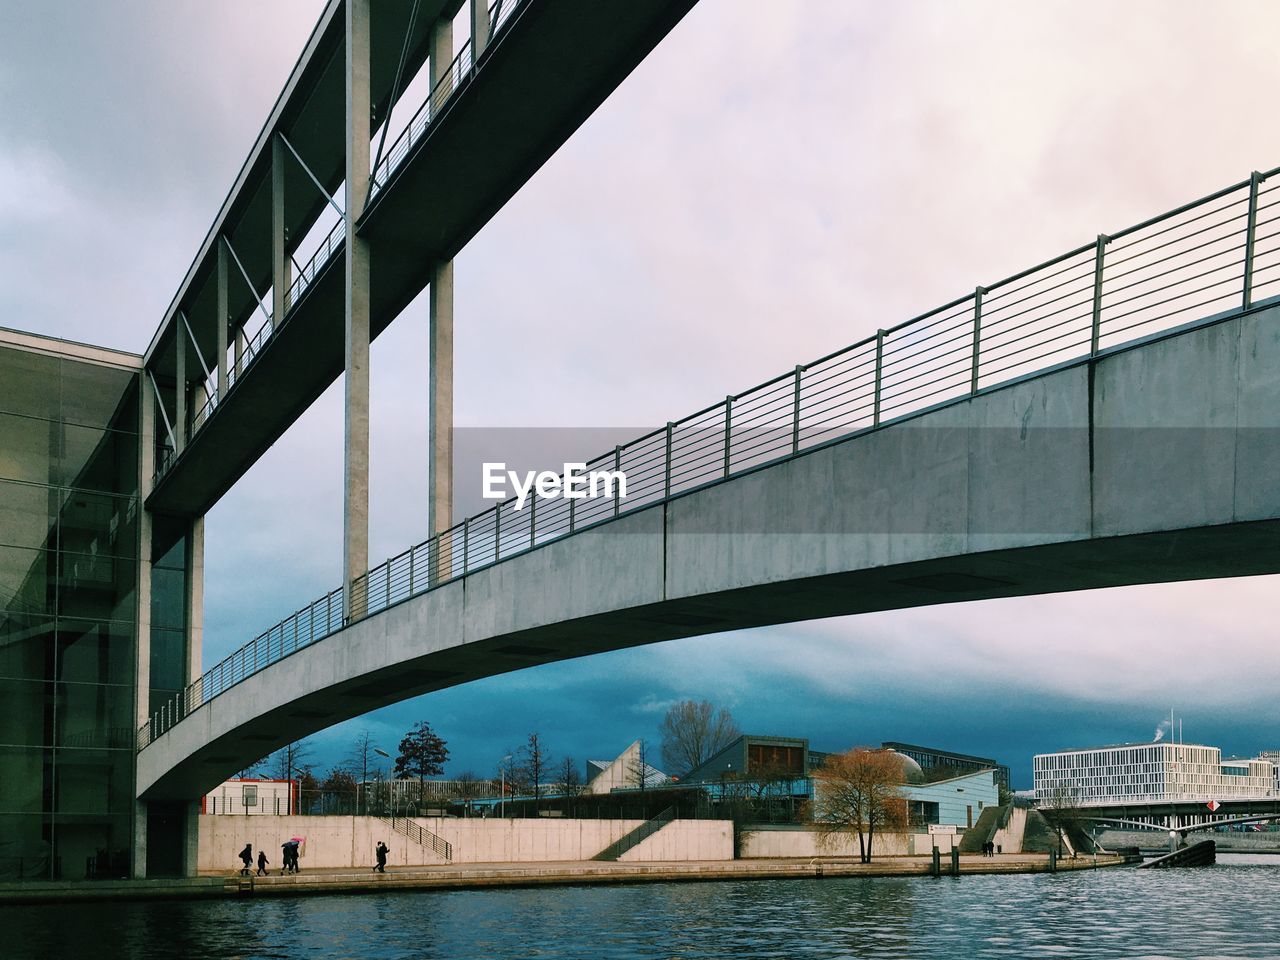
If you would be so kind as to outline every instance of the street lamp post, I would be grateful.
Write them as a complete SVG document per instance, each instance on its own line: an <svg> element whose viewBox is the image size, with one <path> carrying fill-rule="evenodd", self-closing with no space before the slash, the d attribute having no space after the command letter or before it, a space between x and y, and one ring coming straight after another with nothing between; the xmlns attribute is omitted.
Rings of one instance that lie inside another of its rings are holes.
<svg viewBox="0 0 1280 960"><path fill-rule="evenodd" d="M362 813L367 815L367 750L362 755L362 776L357 793L357 813ZM374 753L384 758L389 758L390 756L387 752L378 747L374 746L372 749ZM360 802L363 797L363 803Z"/></svg>

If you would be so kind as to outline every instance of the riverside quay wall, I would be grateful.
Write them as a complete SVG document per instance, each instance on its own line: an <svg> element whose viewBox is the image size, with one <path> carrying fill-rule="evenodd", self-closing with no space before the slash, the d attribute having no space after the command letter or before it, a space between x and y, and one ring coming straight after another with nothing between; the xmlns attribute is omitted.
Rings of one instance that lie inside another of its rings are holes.
<svg viewBox="0 0 1280 960"><path fill-rule="evenodd" d="M265 816L222 815L200 817L199 872L218 873L239 869L239 853L248 842L255 853L265 849L273 872L281 868L280 844L293 837L306 837L301 869L330 869L372 866L375 845L380 839L392 848L387 862L394 867L434 866L447 862L431 846L418 843L381 818L344 816ZM540 863L590 860L646 824L641 820L419 818L413 822L450 844L451 863ZM734 860L734 832L731 820L673 820L618 856L620 862L706 862ZM815 828L801 826L747 825L740 834L738 857L742 859L779 859L858 856L857 836L849 835L824 842ZM947 855L959 834L876 833L873 851L878 858L929 855L934 845Z"/></svg>
<svg viewBox="0 0 1280 960"><path fill-rule="evenodd" d="M218 873L239 869L239 853L247 843L252 844L255 861L259 850L266 850L272 872L278 873L281 865L281 844L293 837L307 838L299 864L303 870L372 866L375 845L380 839L391 848L387 864L396 867L440 865L446 861L431 848L394 829L389 821L374 817L332 816L308 817L223 815L199 817L199 872ZM516 819L419 818L414 822L450 844L452 863L526 863L590 860L646 824L641 820ZM733 826L730 821L672 820L618 857L623 863L733 860Z"/></svg>

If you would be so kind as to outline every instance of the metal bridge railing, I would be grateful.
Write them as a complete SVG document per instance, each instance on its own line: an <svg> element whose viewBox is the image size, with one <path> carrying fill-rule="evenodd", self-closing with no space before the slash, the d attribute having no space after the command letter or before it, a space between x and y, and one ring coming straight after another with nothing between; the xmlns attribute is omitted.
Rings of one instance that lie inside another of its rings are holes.
<svg viewBox="0 0 1280 960"><path fill-rule="evenodd" d="M528 502L522 511L510 499L389 559L353 582L344 619L341 588L277 625L200 678L141 729L140 748L187 713L258 669L351 623L476 570L672 497L1063 363L1094 358L1103 350L1218 313L1247 309L1280 293L1280 181L1277 168L1040 264L786 373L596 457L586 470L621 469L627 476L627 497Z"/></svg>
<svg viewBox="0 0 1280 960"><path fill-rule="evenodd" d="M436 82L427 97L389 149L372 174L372 197L387 185L391 176L425 134L451 97L476 68L473 39L468 39L452 62ZM491 43L510 20L514 12L524 0L498 0L489 9L490 28L489 39Z"/></svg>

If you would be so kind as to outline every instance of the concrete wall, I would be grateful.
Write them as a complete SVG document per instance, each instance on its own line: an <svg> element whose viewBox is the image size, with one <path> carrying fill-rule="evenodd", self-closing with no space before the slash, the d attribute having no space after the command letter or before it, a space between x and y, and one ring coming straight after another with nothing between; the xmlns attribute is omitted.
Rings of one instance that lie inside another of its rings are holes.
<svg viewBox="0 0 1280 960"><path fill-rule="evenodd" d="M733 825L730 821L676 820L669 823L618 858L622 862L720 861L734 859Z"/></svg>
<svg viewBox="0 0 1280 960"><path fill-rule="evenodd" d="M805 858L834 856L839 857L858 856L858 839L853 833L824 844L820 832L812 828L781 828L760 827L752 830L744 836L741 848L741 858ZM935 844L943 854L948 854L954 842L958 846L961 834L935 834L877 833L873 839L873 856L928 855Z"/></svg>
<svg viewBox="0 0 1280 960"><path fill-rule="evenodd" d="M938 823L956 826L963 829L974 825L986 807L999 805L999 796L994 771L981 771L970 775L929 784L912 784L904 787L905 794L912 800L937 803L939 811Z"/></svg>
<svg viewBox="0 0 1280 960"><path fill-rule="evenodd" d="M440 864L442 859L375 817L285 817L225 815L199 817L200 856L198 865L201 872L220 872L238 869L238 854L246 842L266 851L273 870L280 870L280 844L293 836L305 836L308 842L300 860L302 869L372 866L374 845L381 839L392 849L387 862L392 866L414 866ZM581 861L590 859L644 822L638 820L500 819L421 818L416 822L452 844L453 863ZM732 826L728 821L673 821L620 858L627 861L670 861L733 859Z"/></svg>

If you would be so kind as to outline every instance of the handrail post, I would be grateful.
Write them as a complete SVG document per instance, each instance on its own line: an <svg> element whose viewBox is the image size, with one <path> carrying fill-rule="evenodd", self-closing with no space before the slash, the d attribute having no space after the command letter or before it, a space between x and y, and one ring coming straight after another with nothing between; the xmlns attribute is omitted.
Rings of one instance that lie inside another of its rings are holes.
<svg viewBox="0 0 1280 960"><path fill-rule="evenodd" d="M410 547L409 556L409 596L413 596L415 587L415 568L416 552L417 546Z"/></svg>
<svg viewBox="0 0 1280 960"><path fill-rule="evenodd" d="M724 478L730 477L731 467L731 440L733 396L728 394L725 401L725 424L724 447Z"/></svg>
<svg viewBox="0 0 1280 960"><path fill-rule="evenodd" d="M881 417L881 395L883 360L883 350L886 331L879 328L876 337L875 374L873 405L873 426L879 426Z"/></svg>
<svg viewBox="0 0 1280 960"><path fill-rule="evenodd" d="M671 495L672 465L672 441L674 424L669 420L666 425L665 448L665 467L664 490L664 499L669 499Z"/></svg>
<svg viewBox="0 0 1280 960"><path fill-rule="evenodd" d="M1261 174L1255 170L1250 177L1250 185L1246 242L1244 261L1243 292L1243 309L1248 310L1252 305L1252 286L1254 267L1254 255L1259 188L1261 180Z"/></svg>
<svg viewBox="0 0 1280 960"><path fill-rule="evenodd" d="M569 503L569 534L574 533L575 523L575 510L576 500L570 498Z"/></svg>
<svg viewBox="0 0 1280 960"><path fill-rule="evenodd" d="M797 364L795 368L794 379L793 417L792 450L793 455L799 452L800 422L801 388L803 365Z"/></svg>
<svg viewBox="0 0 1280 960"><path fill-rule="evenodd" d="M976 394L978 390L980 371L981 319L983 296L986 288L978 285L975 290L974 301L973 338L971 376L971 395Z"/></svg>
<svg viewBox="0 0 1280 960"><path fill-rule="evenodd" d="M501 510L502 506L501 502L494 507L495 517L495 563L500 559L501 535Z"/></svg>
<svg viewBox="0 0 1280 960"><path fill-rule="evenodd" d="M614 517L617 518L620 514L620 506L621 484L614 482L614 488L615 492L614 497ZM616 445L614 461L615 473L621 473L621 445Z"/></svg>
<svg viewBox="0 0 1280 960"><path fill-rule="evenodd" d="M1094 285L1092 319L1090 357L1096 357L1099 350L1103 289L1103 279L1105 246L1110 240L1106 235L1099 234L1096 242L1095 255Z"/></svg>
<svg viewBox="0 0 1280 960"><path fill-rule="evenodd" d="M391 596L392 562L390 559L385 563L386 568L385 589L384 593L385 597L384 609L388 608L391 604Z"/></svg>
<svg viewBox="0 0 1280 960"><path fill-rule="evenodd" d="M536 485L530 492L529 502L530 508L530 549L536 544L536 514L537 492Z"/></svg>
<svg viewBox="0 0 1280 960"><path fill-rule="evenodd" d="M469 562L469 530L470 518L464 518L463 531L463 576L467 575Z"/></svg>

